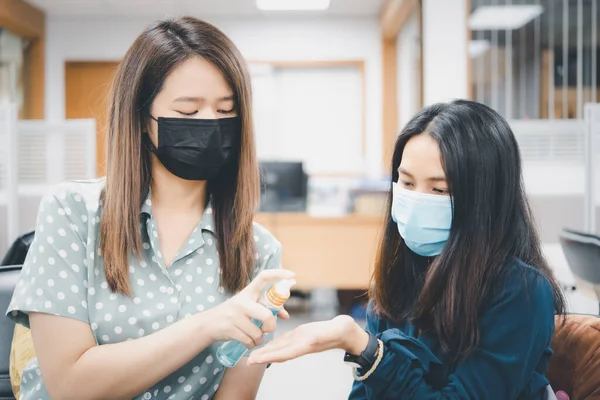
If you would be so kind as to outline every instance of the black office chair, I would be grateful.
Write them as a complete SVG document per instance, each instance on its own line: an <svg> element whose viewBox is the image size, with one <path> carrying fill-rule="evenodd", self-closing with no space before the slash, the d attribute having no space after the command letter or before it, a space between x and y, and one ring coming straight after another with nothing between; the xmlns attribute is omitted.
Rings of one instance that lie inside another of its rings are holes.
<svg viewBox="0 0 600 400"><path fill-rule="evenodd" d="M10 361L11 347L15 325L10 319L0 314L0 400L15 400L10 380ZM8 307L10 302L21 271L21 265L15 266L0 266L0 312L4 314Z"/></svg>
<svg viewBox="0 0 600 400"><path fill-rule="evenodd" d="M600 237L592 234L579 232L571 230L565 229L560 233L560 242L567 261L576 281L577 289L587 296L592 298L600 304Z"/></svg>
<svg viewBox="0 0 600 400"><path fill-rule="evenodd" d="M15 324L8 318L3 315L7 309L11 299L20 274L21 269L30 246L34 238L34 232L32 231L19 237L11 246L0 264L0 400L15 400L10 380L10 360L11 348Z"/></svg>
<svg viewBox="0 0 600 400"><path fill-rule="evenodd" d="M34 231L25 234L16 239L11 246L0 264L2 266L19 265L23 264L28 251L34 239Z"/></svg>

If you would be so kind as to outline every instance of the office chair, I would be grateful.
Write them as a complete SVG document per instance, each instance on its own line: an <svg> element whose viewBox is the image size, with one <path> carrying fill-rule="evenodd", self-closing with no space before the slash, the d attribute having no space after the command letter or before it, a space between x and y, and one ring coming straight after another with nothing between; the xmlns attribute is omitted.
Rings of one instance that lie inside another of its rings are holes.
<svg viewBox="0 0 600 400"><path fill-rule="evenodd" d="M34 239L34 230L21 236L15 240L7 252L0 264L0 266L21 265L23 264L28 251L30 246Z"/></svg>
<svg viewBox="0 0 600 400"><path fill-rule="evenodd" d="M567 261L576 281L577 288L585 295L593 299L600 304L600 237L592 234L584 233L566 229L563 229L560 235L559 240Z"/></svg>
<svg viewBox="0 0 600 400"><path fill-rule="evenodd" d="M557 316L555 322L556 328L553 337L551 346L554 352L549 361L546 375L554 391L564 391L571 400L600 400L600 320L597 316L578 314L567 314L563 324L563 316Z"/></svg>

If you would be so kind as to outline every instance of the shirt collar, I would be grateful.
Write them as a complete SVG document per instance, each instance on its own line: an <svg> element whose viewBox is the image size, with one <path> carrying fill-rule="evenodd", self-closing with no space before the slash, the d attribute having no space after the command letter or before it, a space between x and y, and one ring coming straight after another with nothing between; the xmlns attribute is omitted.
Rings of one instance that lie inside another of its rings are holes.
<svg viewBox="0 0 600 400"><path fill-rule="evenodd" d="M197 228L202 229L200 230L208 231L214 234L214 224L212 203L212 199L209 199L208 203L200 220L197 225ZM151 192L149 189L147 195L141 207L141 214L149 217L152 216L152 211Z"/></svg>

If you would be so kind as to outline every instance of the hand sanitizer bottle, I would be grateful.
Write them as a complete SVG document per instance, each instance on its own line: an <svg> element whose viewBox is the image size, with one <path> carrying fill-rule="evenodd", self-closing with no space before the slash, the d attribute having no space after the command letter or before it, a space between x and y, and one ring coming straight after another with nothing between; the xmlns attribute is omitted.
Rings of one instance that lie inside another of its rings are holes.
<svg viewBox="0 0 600 400"><path fill-rule="evenodd" d="M297 282L285 279L278 282L270 287L265 293L259 302L261 304L270 310L276 316L283 306L285 302L290 296L290 289ZM217 358L221 364L228 368L234 367L242 358L246 354L248 350L245 345L235 340L231 340L222 344L218 349L216 354ZM259 329L262 325L262 321L252 319L252 321Z"/></svg>

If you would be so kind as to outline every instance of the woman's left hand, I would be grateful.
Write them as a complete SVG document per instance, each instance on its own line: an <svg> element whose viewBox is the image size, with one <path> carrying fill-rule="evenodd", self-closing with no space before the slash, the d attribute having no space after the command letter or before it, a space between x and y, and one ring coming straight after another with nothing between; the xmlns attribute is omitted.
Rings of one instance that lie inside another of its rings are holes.
<svg viewBox="0 0 600 400"><path fill-rule="evenodd" d="M366 348L369 338L367 333L349 316L339 316L331 320L306 324L278 337L265 346L252 352L247 364L264 364L284 362L305 355L333 349L342 349L353 354L360 354Z"/></svg>

